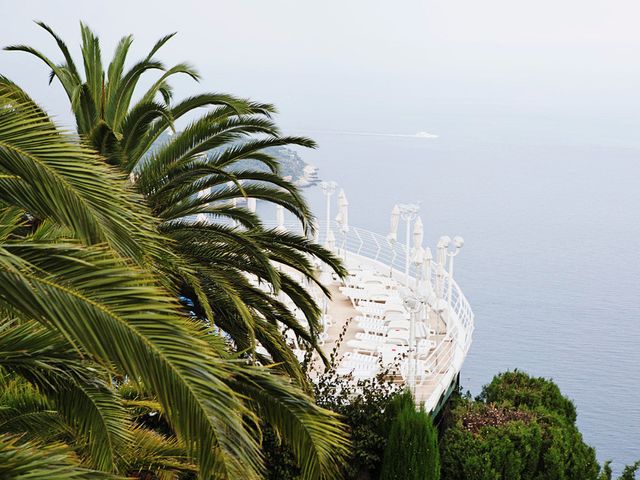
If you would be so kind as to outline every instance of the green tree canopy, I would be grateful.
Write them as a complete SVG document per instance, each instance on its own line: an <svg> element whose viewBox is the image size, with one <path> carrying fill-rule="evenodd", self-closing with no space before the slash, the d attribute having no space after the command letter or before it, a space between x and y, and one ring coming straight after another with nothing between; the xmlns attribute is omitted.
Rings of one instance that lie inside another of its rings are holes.
<svg viewBox="0 0 640 480"><path fill-rule="evenodd" d="M254 352L257 341L266 348L271 358L258 357L264 363L274 363L303 386L305 378L295 357L278 331L281 326L292 329L299 339L322 354L317 347L321 310L303 283L315 283L321 292L329 293L314 277L314 261L323 261L340 274L345 273L337 257L305 237L314 230L314 219L298 188L279 174L278 161L267 152L270 147L289 145L315 147L314 142L304 137L283 136L273 120L274 106L219 93L200 93L175 102L170 81L177 75L185 75L197 81L200 75L186 62L168 67L155 56L174 34L159 39L145 57L127 66L128 55L133 39L131 35L121 38L107 67L104 63L99 38L85 25L81 24L81 63L76 63L65 42L46 24L39 22L40 26L52 36L62 55L62 61L56 62L32 46L12 45L6 50L27 52L41 60L50 70L49 80L57 79L64 89L76 120L77 132L110 163L129 176L138 192L142 193L158 222L158 230L172 241L174 257L155 256L156 266L163 269L181 298L188 298L192 310L209 325L214 323L231 336L238 350ZM245 206L248 197L285 208L300 222L302 234L281 231L264 226L260 218ZM149 88L143 88L141 81L157 73ZM307 325L301 324L294 310L302 311ZM174 124L186 121L186 127L177 133ZM258 289L257 282L267 287Z"/></svg>
<svg viewBox="0 0 640 480"><path fill-rule="evenodd" d="M600 472L594 449L585 444L575 423L576 413L571 401L562 396L557 386L548 379L530 377L522 372L515 371L497 375L489 385L485 386L477 401L459 399L449 414L447 425L441 444L442 476L448 480L476 479L481 480L596 480Z"/></svg>
<svg viewBox="0 0 640 480"><path fill-rule="evenodd" d="M163 219L154 214L147 198L120 168L103 161L88 133L79 127L80 138L60 131L26 93L4 77L0 77L0 450L3 478L59 478L109 478L147 470L161 476L197 471L202 478L261 478L264 469L260 446L260 417L290 441L305 478L335 478L347 447L344 428L335 415L316 407L311 398L285 378L266 368L248 365L203 323L194 319L178 301L180 289L175 276L187 281L193 268L177 250L173 239L160 229ZM135 409L151 406L166 419L167 435L146 429L137 420ZM142 400L124 399L119 388L130 382L146 395ZM80 99L91 88L86 84L77 91Z"/></svg>

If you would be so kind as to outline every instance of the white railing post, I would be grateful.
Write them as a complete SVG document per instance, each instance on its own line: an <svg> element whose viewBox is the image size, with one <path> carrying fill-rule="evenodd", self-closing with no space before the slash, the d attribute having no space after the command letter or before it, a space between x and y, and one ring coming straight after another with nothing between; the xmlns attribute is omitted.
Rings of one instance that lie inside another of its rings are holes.
<svg viewBox="0 0 640 480"><path fill-rule="evenodd" d="M398 206L400 212L400 216L406 223L405 253L405 285L409 286L410 253L411 241L411 225L417 216L419 211L419 206L416 204L402 204Z"/></svg>

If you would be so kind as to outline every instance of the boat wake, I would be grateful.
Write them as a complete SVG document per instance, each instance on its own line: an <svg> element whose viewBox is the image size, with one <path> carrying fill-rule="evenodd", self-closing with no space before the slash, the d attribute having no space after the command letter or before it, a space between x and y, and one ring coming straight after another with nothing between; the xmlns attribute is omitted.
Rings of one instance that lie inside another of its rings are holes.
<svg viewBox="0 0 640 480"><path fill-rule="evenodd" d="M347 131L333 131L320 130L314 131L305 132L311 134L315 133L322 134L344 135L353 136L374 136L387 137L410 138L430 139L434 139L439 138L439 136L425 131L421 131L414 134L387 133L369 132Z"/></svg>

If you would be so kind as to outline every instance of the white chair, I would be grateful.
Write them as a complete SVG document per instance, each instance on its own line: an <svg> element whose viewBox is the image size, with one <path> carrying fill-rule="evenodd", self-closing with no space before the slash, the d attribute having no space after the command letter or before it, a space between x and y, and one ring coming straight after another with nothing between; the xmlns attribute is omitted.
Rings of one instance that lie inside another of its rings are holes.
<svg viewBox="0 0 640 480"><path fill-rule="evenodd" d="M351 348L357 352L376 352L381 345L384 344L384 337L377 337L382 340L366 339L352 339L347 342L347 346Z"/></svg>
<svg viewBox="0 0 640 480"><path fill-rule="evenodd" d="M361 363L370 365L378 362L378 355L369 355L353 352L347 352L342 356L342 361L348 361L357 363Z"/></svg>
<svg viewBox="0 0 640 480"><path fill-rule="evenodd" d="M355 308L359 312L368 317L378 318L382 318L384 314L384 309L378 304L374 302L360 302Z"/></svg>
<svg viewBox="0 0 640 480"><path fill-rule="evenodd" d="M371 355L364 355L357 353L347 352L342 359L336 371L337 375L351 375L357 378L370 378L376 375L379 368L378 357Z"/></svg>
<svg viewBox="0 0 640 480"><path fill-rule="evenodd" d="M385 322L380 320L374 319L364 320L357 323L357 327L367 333L370 334L385 335L387 328Z"/></svg>
<svg viewBox="0 0 640 480"><path fill-rule="evenodd" d="M388 330L395 329L400 329L409 330L411 325L411 324L410 320L406 319L395 319L397 320L386 321L386 326Z"/></svg>
<svg viewBox="0 0 640 480"><path fill-rule="evenodd" d="M399 329L395 328L387 330L386 339L386 343L398 345L409 345L410 335L409 330L403 329Z"/></svg>
<svg viewBox="0 0 640 480"><path fill-rule="evenodd" d="M376 365L372 366L372 367L356 365L354 366L350 365L346 365L340 367L336 369L336 374L343 376L350 375L357 379L369 379L374 377L378 372L378 366Z"/></svg>
<svg viewBox="0 0 640 480"><path fill-rule="evenodd" d="M358 332L355 334L355 338L359 340L371 341L375 342L384 343L384 336L362 332Z"/></svg>
<svg viewBox="0 0 640 480"><path fill-rule="evenodd" d="M389 322L391 321L398 320L409 320L410 316L406 311L402 311L392 310L391 311L387 310L384 315L385 320Z"/></svg>

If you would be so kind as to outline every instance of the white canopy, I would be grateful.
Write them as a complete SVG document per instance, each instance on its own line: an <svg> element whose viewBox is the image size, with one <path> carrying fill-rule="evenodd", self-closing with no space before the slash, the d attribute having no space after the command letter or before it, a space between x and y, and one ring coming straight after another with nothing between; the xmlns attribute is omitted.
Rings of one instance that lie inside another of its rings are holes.
<svg viewBox="0 0 640 480"><path fill-rule="evenodd" d="M393 208L391 214L391 221L390 225L391 227L390 232L388 236L389 240L394 242L397 241L397 233L400 215L400 210L397 204Z"/></svg>
<svg viewBox="0 0 640 480"><path fill-rule="evenodd" d="M337 220L341 226L342 233L345 233L349 231L348 220L348 209L349 203L346 197L346 195L343 189L341 189L338 195L338 216Z"/></svg>
<svg viewBox="0 0 640 480"><path fill-rule="evenodd" d="M284 207L281 205L277 205L276 208L276 222L277 224L276 229L280 231L285 231L284 218Z"/></svg>
<svg viewBox="0 0 640 480"><path fill-rule="evenodd" d="M333 232L334 231L330 229L327 233L327 238L325 247L330 250L332 251L335 249L336 245L336 241L335 236Z"/></svg>
<svg viewBox="0 0 640 480"><path fill-rule="evenodd" d="M422 221L419 215L414 222L413 233L413 240L412 259L413 263L417 265L421 265L424 261L424 250L423 246L424 230Z"/></svg>

